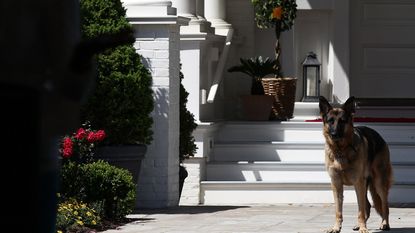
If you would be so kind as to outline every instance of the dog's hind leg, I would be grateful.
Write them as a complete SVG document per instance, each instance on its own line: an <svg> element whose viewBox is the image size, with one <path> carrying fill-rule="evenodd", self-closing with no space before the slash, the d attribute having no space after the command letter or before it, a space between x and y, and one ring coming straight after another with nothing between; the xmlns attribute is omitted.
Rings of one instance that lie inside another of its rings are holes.
<svg viewBox="0 0 415 233"><path fill-rule="evenodd" d="M371 206L371 205L367 197L367 193L366 196L366 223L370 216ZM354 231L358 231L359 229L359 224L356 224L353 228Z"/></svg>
<svg viewBox="0 0 415 233"><path fill-rule="evenodd" d="M372 196L377 195L377 198L374 198L374 200L375 206L379 206L376 208L381 216L382 217L382 221L380 226L379 229L384 230L390 230L389 219L389 214L388 193L388 187L384 185L381 181L382 180L378 180L374 182L374 188L375 195L372 192Z"/></svg>
<svg viewBox="0 0 415 233"><path fill-rule="evenodd" d="M380 225L379 229L384 230L390 230L389 219L389 209L388 198L389 190L392 184L392 168L389 161L389 154L387 150L382 152L386 154L378 154L377 156L384 159L375 160L373 166L373 181L371 185L370 184L370 189L376 210L381 215L382 219L381 225Z"/></svg>

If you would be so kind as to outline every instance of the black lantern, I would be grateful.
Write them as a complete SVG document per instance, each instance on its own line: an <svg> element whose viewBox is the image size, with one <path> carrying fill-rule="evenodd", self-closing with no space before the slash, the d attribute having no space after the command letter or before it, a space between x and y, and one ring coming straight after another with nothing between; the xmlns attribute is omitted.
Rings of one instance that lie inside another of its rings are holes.
<svg viewBox="0 0 415 233"><path fill-rule="evenodd" d="M304 60L302 64L303 68L303 96L302 101L305 102L318 102L320 94L320 70L321 64L318 60L316 54L312 52L309 52Z"/></svg>

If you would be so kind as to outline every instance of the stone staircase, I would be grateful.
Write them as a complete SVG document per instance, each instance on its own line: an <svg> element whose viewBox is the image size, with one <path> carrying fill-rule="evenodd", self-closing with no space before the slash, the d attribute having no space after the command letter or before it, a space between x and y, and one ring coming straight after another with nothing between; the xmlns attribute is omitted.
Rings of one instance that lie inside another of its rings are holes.
<svg viewBox="0 0 415 233"><path fill-rule="evenodd" d="M330 181L324 166L324 140L322 134L322 122L304 122L302 117L285 122L227 122L222 125L217 133L212 152L206 165L206 178L200 183L200 191L201 203L207 205L238 205L261 204L294 203L332 203L333 199L330 185ZM369 123L364 125L374 128L383 136L390 146L395 182L390 194L390 202L396 202L415 203L415 123ZM350 187L345 189L345 203L356 202L355 191Z"/></svg>

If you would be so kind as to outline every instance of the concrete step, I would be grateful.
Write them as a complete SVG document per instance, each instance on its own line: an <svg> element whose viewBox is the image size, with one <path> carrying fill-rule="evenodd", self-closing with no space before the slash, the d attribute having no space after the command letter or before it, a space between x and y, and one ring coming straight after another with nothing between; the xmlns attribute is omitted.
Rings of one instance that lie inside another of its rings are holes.
<svg viewBox="0 0 415 233"><path fill-rule="evenodd" d="M329 182L314 182L294 183L272 182L249 182L227 181L203 181L201 184L201 203L207 205L241 205L264 204L297 203L333 203L333 196ZM389 195L389 201L392 203L415 203L415 183L395 183L392 188ZM355 192L351 186L346 186L344 192L344 203L357 203Z"/></svg>
<svg viewBox="0 0 415 233"><path fill-rule="evenodd" d="M330 186L330 180L324 166L324 141L321 122L306 122L298 118L291 121L281 122L225 122L218 130L211 154L205 168L206 179L200 183L200 195L202 204L211 205L234 205L293 203L333 203L333 196ZM358 123L377 130L385 139L389 145L394 169L394 177L395 183L390 195L390 200L394 202L406 202L415 203L415 124L407 123ZM356 196L353 188L345 188L345 203L356 203Z"/></svg>
<svg viewBox="0 0 415 233"><path fill-rule="evenodd" d="M222 126L218 133L217 142L236 141L265 142L263 141L282 141L305 142L323 142L322 128L322 124L318 122L293 122L289 121L281 122L267 121L265 122L228 122Z"/></svg>
<svg viewBox="0 0 415 233"><path fill-rule="evenodd" d="M256 142L252 143L248 142L229 142L225 144L215 144L210 161L272 161L295 162L307 161L310 162L324 162L324 144L320 142L297 142L299 143L291 142Z"/></svg>
<svg viewBox="0 0 415 233"><path fill-rule="evenodd" d="M273 162L244 162L228 162L208 163L206 169L206 181L239 181L254 182L258 181L269 182L298 183L321 182L329 183L330 179L323 163L295 163ZM415 182L415 163L393 163L393 169L394 181L400 183Z"/></svg>
<svg viewBox="0 0 415 233"><path fill-rule="evenodd" d="M268 142L272 141L289 142L319 142L324 143L324 138L322 132L322 122L282 121L284 122L265 121L267 122L228 122L219 129L218 136L216 140L217 143L221 143L238 141L257 142ZM415 123L357 123L354 125L364 125L372 128L379 132L388 143L415 143Z"/></svg>
<svg viewBox="0 0 415 233"><path fill-rule="evenodd" d="M293 112L294 119L291 120L299 120L297 121L303 120L301 121L318 118L320 113L319 112L319 103L317 102L296 102L294 108L294 114Z"/></svg>
<svg viewBox="0 0 415 233"><path fill-rule="evenodd" d="M210 161L224 162L239 161L271 161L294 162L324 162L324 142L227 142L223 143L215 144L212 153L210 157ZM390 143L389 145L392 162L406 162L415 163L415 144L409 143Z"/></svg>

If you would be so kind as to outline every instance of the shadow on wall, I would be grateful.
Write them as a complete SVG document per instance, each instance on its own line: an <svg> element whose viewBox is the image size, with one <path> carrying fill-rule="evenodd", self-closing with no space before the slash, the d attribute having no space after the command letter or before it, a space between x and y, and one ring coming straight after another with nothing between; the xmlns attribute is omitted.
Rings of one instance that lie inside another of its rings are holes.
<svg viewBox="0 0 415 233"><path fill-rule="evenodd" d="M141 58L141 61L144 66L153 74L154 72L150 64L151 64L151 62L149 58L146 58L141 55L140 54ZM139 51L136 52L139 54Z"/></svg>
<svg viewBox="0 0 415 233"><path fill-rule="evenodd" d="M158 87L153 87L154 93L155 102L154 109L154 117L159 119L161 118L167 121L168 117L169 103L169 94L167 93L167 89Z"/></svg>

